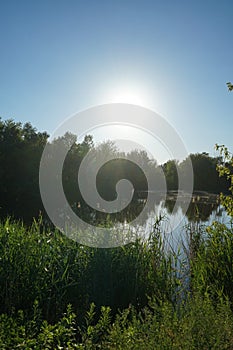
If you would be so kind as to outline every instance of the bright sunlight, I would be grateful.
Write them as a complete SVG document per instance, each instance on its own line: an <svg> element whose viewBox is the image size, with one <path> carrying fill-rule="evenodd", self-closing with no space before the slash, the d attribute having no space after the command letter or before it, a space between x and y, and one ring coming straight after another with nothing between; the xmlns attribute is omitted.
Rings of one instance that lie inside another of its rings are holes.
<svg viewBox="0 0 233 350"><path fill-rule="evenodd" d="M103 91L101 98L102 102L107 103L125 103L143 106L148 108L151 103L149 96L149 93L143 88L132 84L123 83L113 87L108 87L104 93Z"/></svg>

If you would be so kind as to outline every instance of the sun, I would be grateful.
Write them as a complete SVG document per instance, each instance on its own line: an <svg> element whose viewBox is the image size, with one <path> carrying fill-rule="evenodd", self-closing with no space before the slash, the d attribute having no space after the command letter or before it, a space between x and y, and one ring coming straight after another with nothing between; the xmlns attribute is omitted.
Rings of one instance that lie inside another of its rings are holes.
<svg viewBox="0 0 233 350"><path fill-rule="evenodd" d="M149 103L148 94L146 94L145 89L143 89L139 87L137 87L132 84L131 85L127 84L121 84L107 89L107 92L102 96L105 103L125 103L148 107Z"/></svg>

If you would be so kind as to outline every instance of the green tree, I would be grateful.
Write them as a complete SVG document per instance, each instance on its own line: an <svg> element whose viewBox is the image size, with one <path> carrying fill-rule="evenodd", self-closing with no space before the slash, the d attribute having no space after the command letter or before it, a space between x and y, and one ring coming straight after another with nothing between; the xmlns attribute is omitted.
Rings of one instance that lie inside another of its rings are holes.
<svg viewBox="0 0 233 350"><path fill-rule="evenodd" d="M167 184L167 189L170 190L177 190L178 188L178 175L177 171L178 163L176 160L169 160L162 166L166 180Z"/></svg>
<svg viewBox="0 0 233 350"><path fill-rule="evenodd" d="M194 191L206 191L214 193L218 193L222 191L227 193L228 189L228 182L224 179L219 179L218 173L216 169L219 159L214 157L209 156L209 154L205 152L201 153L191 154L190 158L192 162L194 177ZM183 176L185 176L187 164L187 160L184 160L180 165L180 170Z"/></svg>
<svg viewBox="0 0 233 350"><path fill-rule="evenodd" d="M216 143L216 150L219 151L221 157L221 161L217 164L217 169L220 177L225 177L229 182L229 188L231 195L224 195L222 192L220 198L222 203L226 209L229 215L233 217L233 196L232 198L233 192L233 155L229 151L224 145L217 145Z"/></svg>
<svg viewBox="0 0 233 350"><path fill-rule="evenodd" d="M48 137L48 133L40 133L28 123L24 125L17 123L12 120L4 121L0 120L0 199L0 216L13 215L13 216L27 220L34 216L38 216L39 212L43 207L40 197L39 184L39 167L41 155L42 153Z"/></svg>

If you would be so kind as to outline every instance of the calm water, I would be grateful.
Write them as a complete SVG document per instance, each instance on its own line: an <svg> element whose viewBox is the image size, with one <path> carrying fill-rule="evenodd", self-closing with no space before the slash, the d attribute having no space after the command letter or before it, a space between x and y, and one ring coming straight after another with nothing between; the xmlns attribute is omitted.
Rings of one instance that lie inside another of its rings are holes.
<svg viewBox="0 0 233 350"><path fill-rule="evenodd" d="M190 230L186 227L192 227L193 233L202 226L209 225L214 221L218 221L225 224L230 224L230 217L228 217L224 209L219 202L219 196L203 192L195 193L191 198L185 194L180 195L178 199L176 192L170 192L165 196L155 193L150 195L150 200L147 200L147 193L139 193L136 199L131 202L124 210L120 211L116 209L115 213L106 215L106 211L99 209L98 211L89 209L89 207L80 205L77 210L77 214L85 221L93 224L94 226L99 224L102 225L106 219L115 223L115 227L119 229L119 232L125 232L126 236L129 231L136 235L147 238L154 228L154 224L159 217L163 217L160 221L160 228L166 241L174 247L180 246L181 241L187 241L187 234Z"/></svg>
<svg viewBox="0 0 233 350"><path fill-rule="evenodd" d="M172 194L167 195L167 199L155 197L153 203L152 201L136 225L133 225L133 229L143 236L148 236L153 231L153 227L158 217L161 216L162 218L160 226L165 237L169 242L173 241L172 245L180 244L181 240L185 241L187 234L187 226L195 228L200 227L205 225L209 225L215 221L218 221L227 225L230 223L230 218L222 206L220 205L218 195L203 194L197 194L192 197L190 204L185 196L176 202L176 196ZM137 203L132 204L128 209L127 215L125 217L125 224L127 227L127 219L132 220L132 213L138 213L140 208L141 211L146 201L143 199L139 199Z"/></svg>

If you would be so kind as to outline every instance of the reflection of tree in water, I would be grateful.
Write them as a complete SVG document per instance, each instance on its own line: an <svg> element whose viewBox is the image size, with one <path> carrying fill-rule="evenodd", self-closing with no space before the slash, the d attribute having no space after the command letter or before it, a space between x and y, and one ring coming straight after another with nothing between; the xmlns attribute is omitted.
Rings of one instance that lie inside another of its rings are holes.
<svg viewBox="0 0 233 350"><path fill-rule="evenodd" d="M129 223L136 219L138 225L143 226L146 222L150 216L154 216L155 205L160 203L160 199L153 197L151 201L147 201L147 198L141 199L134 198L131 202L126 208L121 211L114 213L107 213L104 211L94 209L89 206L84 202L80 202L77 204L72 206L73 211L84 221L91 224L96 225L110 224L121 223ZM142 212L147 205L147 209L142 213ZM138 218L141 213L143 214Z"/></svg>
<svg viewBox="0 0 233 350"><path fill-rule="evenodd" d="M169 199L165 201L164 204L165 209L166 207L167 213L171 215L171 214L175 215L177 213L179 206L177 206L175 207L176 202L175 200L171 200Z"/></svg>
<svg viewBox="0 0 233 350"><path fill-rule="evenodd" d="M100 225L108 223L109 224L113 224L118 222L122 223L126 222L130 222L134 220L139 216L143 209L145 205L145 200L138 201L140 200L133 200L126 208L119 212L113 213L107 213L104 211L94 209L84 203L79 203L77 207L73 207L74 212L84 221L91 224L96 225L100 224ZM147 218L146 216L145 222Z"/></svg>
<svg viewBox="0 0 233 350"><path fill-rule="evenodd" d="M201 222L208 221L210 217L213 212L217 212L219 205L218 203L214 203L202 202L201 203L195 202L196 203L191 202L186 213L184 211L181 205L182 210L190 222Z"/></svg>
<svg viewBox="0 0 233 350"><path fill-rule="evenodd" d="M153 196L150 201L145 198L139 199L135 198L131 202L126 208L119 212L113 213L107 213L104 211L93 209L84 203L79 203L75 206L72 206L74 211L82 220L95 226L98 225L113 225L117 223L129 223L137 219L137 225L144 226L149 218L156 218L156 207L158 208L162 202L162 207L166 208L168 215L175 215L180 208L185 216L186 216L189 222L204 222L209 220L210 216L214 213L218 216L221 217L223 211L218 202L199 201L191 202L187 208L185 200L180 202L176 206L176 200L170 198L165 200L165 199L158 196ZM143 214L138 218L143 210L144 210Z"/></svg>

